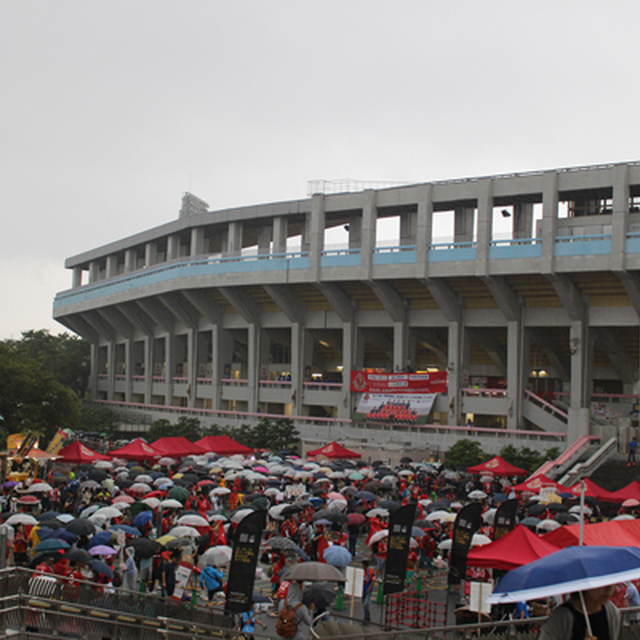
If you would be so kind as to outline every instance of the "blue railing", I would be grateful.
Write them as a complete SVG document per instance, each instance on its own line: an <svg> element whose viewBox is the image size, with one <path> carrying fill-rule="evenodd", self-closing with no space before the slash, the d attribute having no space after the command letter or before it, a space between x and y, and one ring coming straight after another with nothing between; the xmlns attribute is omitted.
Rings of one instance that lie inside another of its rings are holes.
<svg viewBox="0 0 640 640"><path fill-rule="evenodd" d="M401 245L399 246L382 246L373 248L372 260L372 264L376 265L399 264L414 264L416 261L416 245Z"/></svg>
<svg viewBox="0 0 640 640"><path fill-rule="evenodd" d="M321 267L354 267L360 265L360 258L361 252L359 248L357 249L340 249L326 250L322 251L320 262Z"/></svg>
<svg viewBox="0 0 640 640"><path fill-rule="evenodd" d="M476 243L471 241L466 242L455 242L437 243L429 245L428 261L433 262L468 261L472 261L476 259Z"/></svg>
<svg viewBox="0 0 640 640"><path fill-rule="evenodd" d="M590 255L603 255L611 253L611 234L593 234L595 235L561 236L555 238L555 255L559 257Z"/></svg>
<svg viewBox="0 0 640 640"><path fill-rule="evenodd" d="M542 253L541 238L511 238L513 239L495 240L491 241L489 245L489 259L495 259L536 258L541 257Z"/></svg>

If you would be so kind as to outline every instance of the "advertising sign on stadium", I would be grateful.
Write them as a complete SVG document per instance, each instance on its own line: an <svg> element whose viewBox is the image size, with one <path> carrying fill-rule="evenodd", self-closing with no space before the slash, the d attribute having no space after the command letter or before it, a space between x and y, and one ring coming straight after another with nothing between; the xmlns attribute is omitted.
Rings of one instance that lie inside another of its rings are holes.
<svg viewBox="0 0 640 640"><path fill-rule="evenodd" d="M400 395L390 394L366 394L361 397L354 415L354 420L370 422L406 424L426 424L437 394L404 394Z"/></svg>
<svg viewBox="0 0 640 640"><path fill-rule="evenodd" d="M350 391L354 392L369 393L391 393L395 394L416 393L447 393L447 371L441 371L414 373L380 373L364 371L351 371Z"/></svg>

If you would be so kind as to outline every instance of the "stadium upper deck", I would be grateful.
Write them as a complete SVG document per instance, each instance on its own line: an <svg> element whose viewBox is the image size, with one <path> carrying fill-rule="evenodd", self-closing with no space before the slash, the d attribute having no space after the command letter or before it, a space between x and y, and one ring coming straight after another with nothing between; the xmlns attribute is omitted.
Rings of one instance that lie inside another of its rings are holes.
<svg viewBox="0 0 640 640"><path fill-rule="evenodd" d="M590 431L589 410L593 392L635 395L639 369L640 259L640 164L636 162L454 180L330 195L316 194L307 199L211 211L206 203L187 193L177 220L67 259L66 265L72 272L72 288L55 296L54 318L92 343L92 397L158 407L190 407L212 412L229 411L350 419L356 401L349 389L349 371L371 367L388 371L441 369L449 371L448 394L435 402L434 423L463 425L471 413L477 426L566 430L570 441ZM530 407L532 398L548 398L562 393L568 405L565 420Z"/></svg>

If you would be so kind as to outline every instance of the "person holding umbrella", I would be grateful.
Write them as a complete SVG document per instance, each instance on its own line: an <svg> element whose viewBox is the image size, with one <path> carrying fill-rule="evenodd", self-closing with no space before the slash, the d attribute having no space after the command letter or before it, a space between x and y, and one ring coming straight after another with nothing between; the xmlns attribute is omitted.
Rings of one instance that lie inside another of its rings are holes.
<svg viewBox="0 0 640 640"><path fill-rule="evenodd" d="M610 599L615 593L617 585L613 584L573 594L569 600L556 608L542 628L538 640L565 640L571 638L585 638L585 640L618 640L620 631L620 612Z"/></svg>

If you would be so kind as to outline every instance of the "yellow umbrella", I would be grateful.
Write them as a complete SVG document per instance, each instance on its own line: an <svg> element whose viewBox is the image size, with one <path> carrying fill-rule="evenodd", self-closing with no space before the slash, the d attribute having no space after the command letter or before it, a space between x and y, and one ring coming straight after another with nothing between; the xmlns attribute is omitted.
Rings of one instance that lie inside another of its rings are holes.
<svg viewBox="0 0 640 640"><path fill-rule="evenodd" d="M165 545L172 540L176 540L176 536L166 534L166 535L163 536L157 539L157 542L163 546Z"/></svg>

